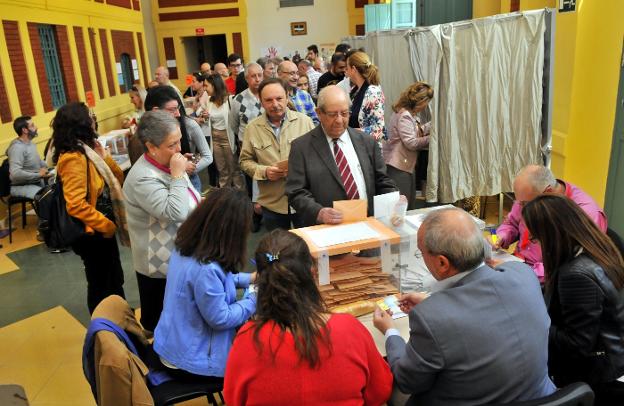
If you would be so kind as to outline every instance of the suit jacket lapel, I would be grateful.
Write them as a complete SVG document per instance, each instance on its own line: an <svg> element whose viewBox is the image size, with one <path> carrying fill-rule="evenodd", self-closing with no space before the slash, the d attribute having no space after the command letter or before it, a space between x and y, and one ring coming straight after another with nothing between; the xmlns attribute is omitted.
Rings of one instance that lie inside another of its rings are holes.
<svg viewBox="0 0 624 406"><path fill-rule="evenodd" d="M319 125L312 134L312 140L311 144L321 159L342 189L344 190L344 186L341 178L338 172L338 169L334 158L331 153L326 137L323 130L321 126Z"/></svg>
<svg viewBox="0 0 624 406"><path fill-rule="evenodd" d="M369 196L373 196L375 191L374 185L370 183L370 179L369 174L373 173L370 163L369 157L362 136L357 134L352 128L348 128L348 133L350 137L361 167L363 176L366 186L367 193ZM358 168L351 168L352 172Z"/></svg>

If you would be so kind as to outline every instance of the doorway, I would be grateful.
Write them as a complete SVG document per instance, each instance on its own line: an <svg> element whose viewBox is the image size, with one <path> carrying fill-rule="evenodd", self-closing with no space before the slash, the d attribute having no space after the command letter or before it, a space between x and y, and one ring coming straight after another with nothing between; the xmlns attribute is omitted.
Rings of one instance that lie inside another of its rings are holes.
<svg viewBox="0 0 624 406"><path fill-rule="evenodd" d="M219 62L227 63L227 46L225 33L224 34L210 35L190 37L182 37L182 41L184 46L187 65L187 72L197 72L201 63L206 62L210 63L212 67Z"/></svg>
<svg viewBox="0 0 624 406"><path fill-rule="evenodd" d="M616 231L620 236L624 236L624 212L621 205L624 200L624 42L623 44L622 57L620 61L620 77L618 94L616 104L616 111L613 137L609 170L605 200L605 208L610 228Z"/></svg>

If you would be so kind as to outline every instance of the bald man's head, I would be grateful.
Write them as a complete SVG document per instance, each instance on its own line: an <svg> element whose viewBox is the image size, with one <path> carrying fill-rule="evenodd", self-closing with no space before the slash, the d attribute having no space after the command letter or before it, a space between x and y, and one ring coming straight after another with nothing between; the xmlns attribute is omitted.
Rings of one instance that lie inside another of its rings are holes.
<svg viewBox="0 0 624 406"><path fill-rule="evenodd" d="M214 67L214 72L219 74L223 79L225 79L229 77L229 71L227 67L224 63L216 63Z"/></svg>
<svg viewBox="0 0 624 406"><path fill-rule="evenodd" d="M457 273L472 270L484 261L484 239L474 220L469 214L462 210L454 208L436 210L427 215L418 232L418 246L423 254L427 266L436 279L443 279ZM444 261L441 257L446 259L450 274L444 268ZM440 274L444 277L439 278Z"/></svg>
<svg viewBox="0 0 624 406"><path fill-rule="evenodd" d="M297 67L292 61L282 61L278 66L277 73L279 78L280 78L287 83L290 89L296 88L297 84L298 77L299 75Z"/></svg>
<svg viewBox="0 0 624 406"><path fill-rule="evenodd" d="M554 192L557 185L556 179L552 173L547 167L540 165L527 165L519 171L514 181L513 187L516 200L522 204L529 202L539 195L545 192Z"/></svg>
<svg viewBox="0 0 624 406"><path fill-rule="evenodd" d="M200 65L200 73L205 76L209 75L212 73L210 64L206 62L205 62Z"/></svg>
<svg viewBox="0 0 624 406"><path fill-rule="evenodd" d="M167 68L163 66L160 66L156 68L155 73L155 80L160 84L167 84L169 81L169 72Z"/></svg>

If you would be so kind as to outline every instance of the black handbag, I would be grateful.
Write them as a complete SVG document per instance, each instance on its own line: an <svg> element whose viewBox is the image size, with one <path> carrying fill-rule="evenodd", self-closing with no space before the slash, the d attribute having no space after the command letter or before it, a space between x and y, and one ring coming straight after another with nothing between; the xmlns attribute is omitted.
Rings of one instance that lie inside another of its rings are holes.
<svg viewBox="0 0 624 406"><path fill-rule="evenodd" d="M85 226L81 221L69 215L67 212L61 179L57 176L55 183L47 185L37 192L32 203L39 218L38 230L43 235L46 246L52 249L59 249L71 247L77 240L85 234ZM87 189L88 191L89 178L87 165Z"/></svg>

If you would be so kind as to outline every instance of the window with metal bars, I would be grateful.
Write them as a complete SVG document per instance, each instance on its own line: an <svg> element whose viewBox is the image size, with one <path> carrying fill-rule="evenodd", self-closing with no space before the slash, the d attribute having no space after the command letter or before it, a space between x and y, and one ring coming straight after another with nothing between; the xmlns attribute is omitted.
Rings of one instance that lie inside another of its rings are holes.
<svg viewBox="0 0 624 406"><path fill-rule="evenodd" d="M55 27L51 25L46 25L40 24L38 28L46 76L49 86L52 100L53 108L56 109L67 103L63 76L59 61L55 32Z"/></svg>
<svg viewBox="0 0 624 406"><path fill-rule="evenodd" d="M132 87L134 82L133 77L133 70L132 63L130 57L127 53L123 53L120 57L120 61L121 73L118 73L119 80L119 84L124 88L123 92L128 92Z"/></svg>

